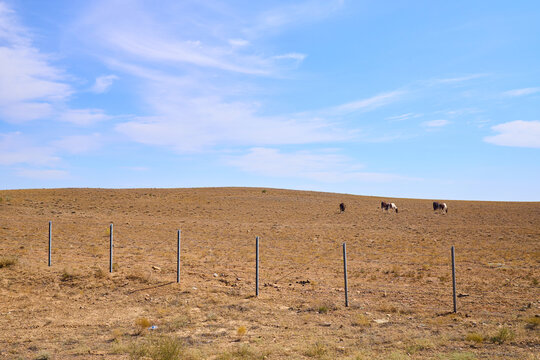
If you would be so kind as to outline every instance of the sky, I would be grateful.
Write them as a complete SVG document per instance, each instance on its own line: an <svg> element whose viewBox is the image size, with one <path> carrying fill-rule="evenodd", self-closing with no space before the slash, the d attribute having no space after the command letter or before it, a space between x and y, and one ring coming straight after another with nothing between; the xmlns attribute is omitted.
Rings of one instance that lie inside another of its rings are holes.
<svg viewBox="0 0 540 360"><path fill-rule="evenodd" d="M392 197L469 200L540 201L540 1L370 1L354 0L252 1L168 1L110 0L82 1L0 0L0 189L79 187L124 188L157 188L238 186L308 190Z"/></svg>

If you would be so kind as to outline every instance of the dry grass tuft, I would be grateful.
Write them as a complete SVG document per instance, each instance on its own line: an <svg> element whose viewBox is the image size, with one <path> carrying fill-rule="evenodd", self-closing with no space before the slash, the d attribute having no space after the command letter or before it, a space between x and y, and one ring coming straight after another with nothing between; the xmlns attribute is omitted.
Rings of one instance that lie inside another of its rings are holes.
<svg viewBox="0 0 540 360"><path fill-rule="evenodd" d="M357 314L353 320L351 324L352 326L359 327L368 327L372 324L371 323L370 319L366 316L362 314Z"/></svg>
<svg viewBox="0 0 540 360"><path fill-rule="evenodd" d="M60 277L60 280L63 282L69 282L75 280L76 276L72 269L66 268L65 267Z"/></svg>
<svg viewBox="0 0 540 360"><path fill-rule="evenodd" d="M237 332L237 336L241 337L245 335L247 331L246 327L244 326L240 326L239 328L238 326Z"/></svg>
<svg viewBox="0 0 540 360"><path fill-rule="evenodd" d="M525 325L527 329L535 329L539 327L540 323L540 316L533 316L535 317L531 317L525 320L526 321L526 325Z"/></svg>
<svg viewBox="0 0 540 360"><path fill-rule="evenodd" d="M136 319L135 323L136 331L136 335L139 335L144 333L152 324L146 317L140 317Z"/></svg>
<svg viewBox="0 0 540 360"><path fill-rule="evenodd" d="M515 334L512 330L507 327L501 327L495 335L491 337L491 341L494 343L498 344L502 344L515 338Z"/></svg>
<svg viewBox="0 0 540 360"><path fill-rule="evenodd" d="M231 352L227 352L218 356L216 360L232 360L236 359L245 360L252 360L265 359L268 357L268 353L260 354L256 351L252 350L250 346L246 344L242 344L244 345L239 346L232 351Z"/></svg>
<svg viewBox="0 0 540 360"><path fill-rule="evenodd" d="M198 358L196 356L188 352L184 345L179 339L168 336L162 336L149 339L138 343L133 343L122 351L127 352L132 360L146 359L159 360L194 360Z"/></svg>
<svg viewBox="0 0 540 360"><path fill-rule="evenodd" d="M474 333L474 332L466 335L465 340L468 341L473 342L478 344L483 342L484 340L484 336L478 333Z"/></svg>
<svg viewBox="0 0 540 360"><path fill-rule="evenodd" d="M1 257L0 258L0 268L8 267L17 264L18 260L14 257L3 256Z"/></svg>
<svg viewBox="0 0 540 360"><path fill-rule="evenodd" d="M304 353L305 356L316 358L322 358L327 355L329 351L326 345L320 342L316 342L308 347L308 348Z"/></svg>

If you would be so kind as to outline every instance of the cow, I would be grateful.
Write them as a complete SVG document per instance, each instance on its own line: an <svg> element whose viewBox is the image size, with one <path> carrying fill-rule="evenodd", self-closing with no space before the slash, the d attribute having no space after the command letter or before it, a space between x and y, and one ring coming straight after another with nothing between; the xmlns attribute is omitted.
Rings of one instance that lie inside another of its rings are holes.
<svg viewBox="0 0 540 360"><path fill-rule="evenodd" d="M383 201L381 203L381 209L387 210L393 210L397 213L398 213L398 209L397 206L393 203L387 203Z"/></svg>
<svg viewBox="0 0 540 360"><path fill-rule="evenodd" d="M435 211L440 210L445 213L449 212L448 211L448 208L446 204L447 203L443 203L435 202L434 200L433 205L433 210Z"/></svg>
<svg viewBox="0 0 540 360"><path fill-rule="evenodd" d="M339 205L340 213L343 213L345 211L346 205L344 203L340 203Z"/></svg>

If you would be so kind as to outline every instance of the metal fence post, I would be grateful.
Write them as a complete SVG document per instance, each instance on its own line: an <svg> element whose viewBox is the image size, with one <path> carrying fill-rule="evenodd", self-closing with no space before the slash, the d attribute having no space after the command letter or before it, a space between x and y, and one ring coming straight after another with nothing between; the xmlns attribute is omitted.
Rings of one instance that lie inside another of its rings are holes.
<svg viewBox="0 0 540 360"><path fill-rule="evenodd" d="M51 264L51 257L52 239L52 221L49 221L49 227L48 244L48 265L50 268Z"/></svg>
<svg viewBox="0 0 540 360"><path fill-rule="evenodd" d="M456 283L455 264L455 250L453 245L451 248L452 272L453 290L453 312L456 313L457 311L457 304L456 287Z"/></svg>
<svg viewBox="0 0 540 360"><path fill-rule="evenodd" d="M260 295L259 294L259 238L257 235L256 240L256 285L255 283L256 289L256 296Z"/></svg>
<svg viewBox="0 0 540 360"><path fill-rule="evenodd" d="M181 230L178 230L177 233L177 283L180 283L180 260L181 242L180 243L181 236Z"/></svg>
<svg viewBox="0 0 540 360"><path fill-rule="evenodd" d="M348 295L348 285L347 268L347 264L346 247L346 243L343 243L343 254L344 274L344 279L345 299L345 306L347 307L349 306Z"/></svg>
<svg viewBox="0 0 540 360"><path fill-rule="evenodd" d="M109 268L109 272L112 273L113 271L113 224L110 224L110 257Z"/></svg>

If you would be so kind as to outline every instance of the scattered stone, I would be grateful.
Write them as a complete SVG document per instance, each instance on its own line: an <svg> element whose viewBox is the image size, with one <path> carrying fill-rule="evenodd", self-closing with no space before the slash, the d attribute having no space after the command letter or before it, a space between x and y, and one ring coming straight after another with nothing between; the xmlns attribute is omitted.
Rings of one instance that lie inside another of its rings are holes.
<svg viewBox="0 0 540 360"><path fill-rule="evenodd" d="M159 272L161 271L161 268L157 266L152 266L152 269Z"/></svg>
<svg viewBox="0 0 540 360"><path fill-rule="evenodd" d="M214 272L213 277L218 277L219 276L216 272L215 274Z"/></svg>
<svg viewBox="0 0 540 360"><path fill-rule="evenodd" d="M384 319L374 319L373 321L378 324L382 324L387 323L390 321L387 319L382 318Z"/></svg>

